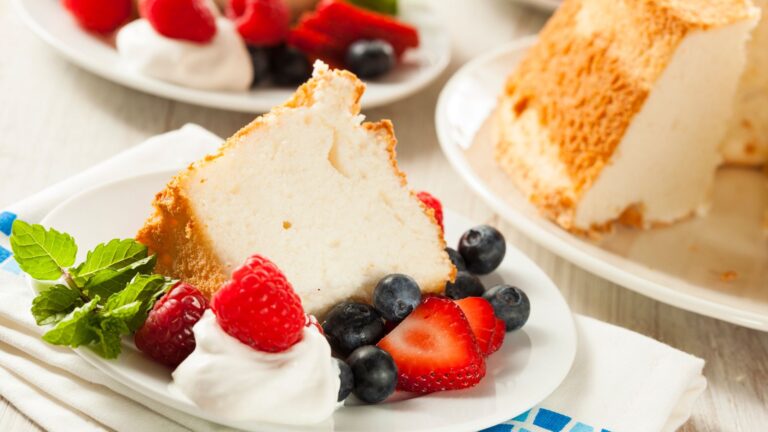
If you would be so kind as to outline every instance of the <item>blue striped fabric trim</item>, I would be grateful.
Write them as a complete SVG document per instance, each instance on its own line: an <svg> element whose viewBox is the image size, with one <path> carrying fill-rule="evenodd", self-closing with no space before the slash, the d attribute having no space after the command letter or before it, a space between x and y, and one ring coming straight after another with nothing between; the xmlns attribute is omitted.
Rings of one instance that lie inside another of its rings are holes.
<svg viewBox="0 0 768 432"><path fill-rule="evenodd" d="M599 428L574 420L571 416L552 410L544 408L534 408L519 415L505 423L485 429L480 432L599 432L611 432L607 429Z"/></svg>
<svg viewBox="0 0 768 432"><path fill-rule="evenodd" d="M2 263L12 256L12 255L11 251L1 246L0 247L0 263Z"/></svg>
<svg viewBox="0 0 768 432"><path fill-rule="evenodd" d="M17 216L15 213L4 211L0 213L0 231L7 236L11 236L11 230L13 223L16 220Z"/></svg>

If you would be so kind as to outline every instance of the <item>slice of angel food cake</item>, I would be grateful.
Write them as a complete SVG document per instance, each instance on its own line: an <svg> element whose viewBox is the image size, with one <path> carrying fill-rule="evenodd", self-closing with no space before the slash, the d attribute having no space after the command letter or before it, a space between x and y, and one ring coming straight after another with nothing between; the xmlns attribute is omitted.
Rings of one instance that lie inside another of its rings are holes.
<svg viewBox="0 0 768 432"><path fill-rule="evenodd" d="M747 59L746 50L751 31L760 18L760 10L748 0L565 0L541 33L539 39L508 79L500 104L497 120L499 134L495 150L496 160L526 197L545 215L569 231L594 234L611 229L617 222L644 228L671 223L706 210L717 166L723 161L720 149L733 112L734 98Z"/></svg>
<svg viewBox="0 0 768 432"><path fill-rule="evenodd" d="M312 78L298 89L290 100L250 123L225 142L219 150L178 173L154 199L154 211L136 237L158 256L156 271L192 283L209 297L230 277L231 271L255 252L272 260L291 282L307 313L322 317L332 306L347 299L369 302L374 285L387 274L402 273L413 277L425 293L442 292L446 283L454 279L456 270L445 250L444 236L432 210L426 207L408 187L405 176L397 167L395 151L396 140L391 122L385 120L375 123L363 122L359 103L365 85L349 72L332 70L318 61Z"/></svg>

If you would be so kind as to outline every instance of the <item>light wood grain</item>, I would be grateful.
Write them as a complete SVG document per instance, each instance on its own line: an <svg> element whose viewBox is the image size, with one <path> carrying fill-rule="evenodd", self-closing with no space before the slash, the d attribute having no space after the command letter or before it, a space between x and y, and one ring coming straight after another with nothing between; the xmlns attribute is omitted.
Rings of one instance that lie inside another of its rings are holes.
<svg viewBox="0 0 768 432"><path fill-rule="evenodd" d="M454 173L439 150L433 124L435 101L450 72L423 92L393 105L365 113L372 119L392 118L399 140L399 161L415 188L429 190L442 199L444 205L477 220L500 226L509 241L531 256L561 288L573 310L636 331L708 360L705 372L710 384L683 431L768 431L768 335L669 307L634 293L581 270L530 241L495 216ZM0 0L0 159L0 208L139 143L150 136L179 127L188 122L196 123L226 137L254 116L202 108L170 101L123 88L81 70L63 60L25 28L6 0ZM518 36L537 32L547 16L507 0L433 0L438 14L452 32L455 46L451 72L469 59ZM6 402L0 398L0 431L30 431L40 429Z"/></svg>

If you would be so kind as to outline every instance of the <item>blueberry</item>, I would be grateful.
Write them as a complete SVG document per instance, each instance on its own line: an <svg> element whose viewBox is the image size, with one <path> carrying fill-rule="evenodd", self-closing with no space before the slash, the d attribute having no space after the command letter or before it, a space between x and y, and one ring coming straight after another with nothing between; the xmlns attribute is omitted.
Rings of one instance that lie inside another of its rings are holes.
<svg viewBox="0 0 768 432"><path fill-rule="evenodd" d="M421 291L416 281L409 276L402 274L391 274L380 280L374 289L372 301L374 306L386 320L397 322L401 321L411 313L421 302Z"/></svg>
<svg viewBox="0 0 768 432"><path fill-rule="evenodd" d="M332 348L338 353L346 356L359 347L376 344L384 334L384 323L378 312L371 306L366 304L353 302L345 302L337 305L328 313L322 325L325 334Z"/></svg>
<svg viewBox="0 0 768 432"><path fill-rule="evenodd" d="M466 264L460 253L453 248L447 247L445 249L451 261L458 271L466 271L467 269Z"/></svg>
<svg viewBox="0 0 768 432"><path fill-rule="evenodd" d="M506 326L506 331L512 331L521 328L528 320L530 313L530 302L526 294L518 288L504 284L493 287L486 292L482 297L490 302L493 307L496 316L504 321Z"/></svg>
<svg viewBox="0 0 768 432"><path fill-rule="evenodd" d="M354 377L354 387L353 392L357 398L367 403L377 403L383 401L395 391L398 375L396 364L389 353L377 347L368 345L358 348L348 357L347 362L351 369Z"/></svg>
<svg viewBox="0 0 768 432"><path fill-rule="evenodd" d="M270 65L269 53L265 49L260 47L248 46L248 50L253 67L254 75L252 83L252 87L262 82L269 77Z"/></svg>
<svg viewBox="0 0 768 432"><path fill-rule="evenodd" d="M354 377L351 369L349 365L344 361L339 359L334 359L337 361L340 372L339 376L340 380L340 385L337 402L343 402L349 395L352 391L354 386Z"/></svg>
<svg viewBox="0 0 768 432"><path fill-rule="evenodd" d="M456 300L462 299L468 297L481 297L486 290L478 277L466 271L459 271L454 282L446 284L445 295L450 298Z"/></svg>
<svg viewBox="0 0 768 432"><path fill-rule="evenodd" d="M506 244L504 238L500 232L491 226L485 225L480 225L465 232L460 239L458 250L465 262L468 270L473 273L482 275L490 273L500 265L505 255L506 249Z"/></svg>
<svg viewBox="0 0 768 432"><path fill-rule="evenodd" d="M272 49L271 64L271 70L274 83L280 86L296 86L301 84L309 79L312 71L310 63L306 56L300 51L295 48L286 45L282 45Z"/></svg>
<svg viewBox="0 0 768 432"><path fill-rule="evenodd" d="M347 50L346 59L346 66L359 77L365 79L369 79L379 77L390 71L395 66L395 54L391 45L383 40L377 39L375 40L359 40L351 44Z"/></svg>

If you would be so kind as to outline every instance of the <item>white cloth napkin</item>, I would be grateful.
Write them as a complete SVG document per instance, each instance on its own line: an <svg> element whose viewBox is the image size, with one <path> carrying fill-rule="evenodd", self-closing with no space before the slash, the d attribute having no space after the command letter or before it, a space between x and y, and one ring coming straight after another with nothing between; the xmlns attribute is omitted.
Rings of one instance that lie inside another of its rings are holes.
<svg viewBox="0 0 768 432"><path fill-rule="evenodd" d="M41 330L35 324L29 311L32 295L9 252L8 237L10 225L16 217L32 222L39 221L54 207L68 197L87 188L117 179L155 171L179 168L214 150L223 140L196 125L187 125L181 129L158 136L12 206L0 214L0 394L42 427L51 431L139 431L224 430L224 428L165 407L118 383L91 366L69 349L49 345L40 340ZM574 432L629 431L646 432L675 430L689 418L693 404L706 387L702 360L638 334L582 316L576 316L579 344L576 361L568 377L555 393L537 407L488 431L561 431Z"/></svg>

